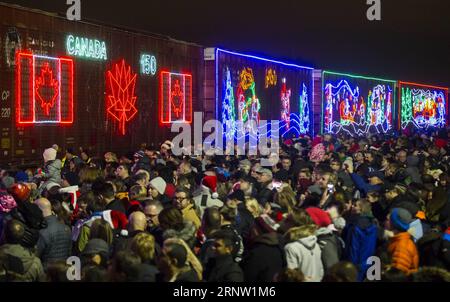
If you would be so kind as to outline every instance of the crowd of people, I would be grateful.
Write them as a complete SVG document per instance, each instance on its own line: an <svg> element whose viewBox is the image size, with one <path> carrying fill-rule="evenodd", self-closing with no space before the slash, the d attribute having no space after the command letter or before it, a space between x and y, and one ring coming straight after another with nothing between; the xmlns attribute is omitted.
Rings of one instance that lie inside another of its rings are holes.
<svg viewBox="0 0 450 302"><path fill-rule="evenodd" d="M64 150L55 145L43 151L43 166L20 170L2 169L0 173L0 281L68 281L68 257L77 256L81 260L80 281L143 282L245 282L262 281L289 282L450 281L450 130L443 130L426 134L379 135L357 138L341 135L304 136L284 140L280 146L278 161L271 166L262 166L259 156L210 155L188 156L174 156L172 142L166 141L159 148L145 147L135 152L119 156L111 151L92 158L88 149Z"/></svg>

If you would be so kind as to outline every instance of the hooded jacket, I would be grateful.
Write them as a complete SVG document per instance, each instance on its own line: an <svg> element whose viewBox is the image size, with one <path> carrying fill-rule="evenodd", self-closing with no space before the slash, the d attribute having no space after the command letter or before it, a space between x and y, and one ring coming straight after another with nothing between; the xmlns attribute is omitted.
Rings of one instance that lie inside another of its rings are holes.
<svg viewBox="0 0 450 302"><path fill-rule="evenodd" d="M332 230L328 228L323 227L318 229L316 233L318 240L319 245L321 249L322 255L322 261L325 272L332 267L332 266L340 261L343 253L343 248L344 248L342 240L338 236L334 234Z"/></svg>
<svg viewBox="0 0 450 302"><path fill-rule="evenodd" d="M196 236L196 229L195 225L191 222L189 221L185 221L184 224L183 228L181 230L169 229L165 230L163 234L163 238L165 239L174 238L178 238L184 240L188 245L188 246L192 248L195 244Z"/></svg>
<svg viewBox="0 0 450 302"><path fill-rule="evenodd" d="M366 272L369 267L366 260L371 256L375 255L377 239L378 237L378 229L374 222L372 217L360 215L355 215L350 217L348 223L343 232L342 236L345 242L345 258L357 266L359 272L358 277L358 281L363 281L366 275Z"/></svg>
<svg viewBox="0 0 450 302"><path fill-rule="evenodd" d="M42 264L39 258L37 257L27 249L18 244L6 244L0 247L0 254L10 258L9 270L19 275L20 280L13 280L16 281L24 281L28 282L45 281L45 275ZM20 262L15 261L15 268L11 269L11 259L13 258L18 259Z"/></svg>
<svg viewBox="0 0 450 302"><path fill-rule="evenodd" d="M315 282L319 282L323 279L324 271L323 266L321 258L321 251L315 235L312 235L307 237L301 238L293 242L287 244L284 248L287 264L287 268L294 269L300 269L308 280Z"/></svg>
<svg viewBox="0 0 450 302"><path fill-rule="evenodd" d="M45 182L43 186L44 188L48 184L53 183L60 184L61 182L61 167L62 165L60 159L55 159L57 160L50 161L46 163L44 168L45 172Z"/></svg>

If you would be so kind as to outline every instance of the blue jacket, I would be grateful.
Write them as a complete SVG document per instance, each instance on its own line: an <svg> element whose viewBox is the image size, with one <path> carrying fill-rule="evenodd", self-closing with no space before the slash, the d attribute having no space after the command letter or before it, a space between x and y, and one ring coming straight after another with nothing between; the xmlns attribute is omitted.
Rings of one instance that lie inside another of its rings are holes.
<svg viewBox="0 0 450 302"><path fill-rule="evenodd" d="M357 189L360 190L362 197L366 197L367 193L371 191L380 191L381 189L381 185L372 185L368 183L359 175L355 173L350 173L351 177Z"/></svg>
<svg viewBox="0 0 450 302"><path fill-rule="evenodd" d="M343 232L343 237L345 241L345 258L357 266L359 272L358 277L358 281L362 281L365 279L366 273L369 267L367 263L367 259L375 254L378 232L378 228L374 223L372 218L367 216L356 216L350 219Z"/></svg>

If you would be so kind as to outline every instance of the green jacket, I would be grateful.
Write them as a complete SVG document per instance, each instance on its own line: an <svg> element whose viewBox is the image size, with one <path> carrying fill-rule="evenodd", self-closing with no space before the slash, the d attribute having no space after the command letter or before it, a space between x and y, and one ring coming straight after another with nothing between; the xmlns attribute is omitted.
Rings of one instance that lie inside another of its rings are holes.
<svg viewBox="0 0 450 302"><path fill-rule="evenodd" d="M7 275L14 276L11 281L23 281L28 282L45 281L46 277L42 264L40 259L34 255L31 251L25 248L18 244L6 244L0 247L0 254L2 259L10 258L8 262L9 271ZM19 260L20 260L23 270L21 270L19 262L15 263L14 267L12 267L11 256Z"/></svg>

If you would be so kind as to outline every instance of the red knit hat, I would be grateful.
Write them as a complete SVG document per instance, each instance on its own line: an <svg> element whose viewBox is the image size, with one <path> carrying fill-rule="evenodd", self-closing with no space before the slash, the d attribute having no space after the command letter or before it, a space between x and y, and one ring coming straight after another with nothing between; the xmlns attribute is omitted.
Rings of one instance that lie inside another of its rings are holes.
<svg viewBox="0 0 450 302"><path fill-rule="evenodd" d="M445 148L447 146L447 142L446 140L441 138L437 138L435 141L435 146L438 148Z"/></svg>
<svg viewBox="0 0 450 302"><path fill-rule="evenodd" d="M204 186L209 188L211 192L211 196L214 198L218 198L217 189L217 178L216 176L208 175L203 178L202 183Z"/></svg>
<svg viewBox="0 0 450 302"><path fill-rule="evenodd" d="M321 143L322 143L322 138L320 136L316 136L316 138L315 136L312 142L312 147L313 147Z"/></svg>
<svg viewBox="0 0 450 302"><path fill-rule="evenodd" d="M317 226L322 227L326 227L332 223L331 219L328 213L325 211L319 208L315 207L311 207L306 209L306 211L308 214L312 219Z"/></svg>
<svg viewBox="0 0 450 302"><path fill-rule="evenodd" d="M175 185L171 184L172 183L167 183L166 187L165 192L164 194L171 199L175 197L176 188Z"/></svg>

